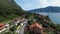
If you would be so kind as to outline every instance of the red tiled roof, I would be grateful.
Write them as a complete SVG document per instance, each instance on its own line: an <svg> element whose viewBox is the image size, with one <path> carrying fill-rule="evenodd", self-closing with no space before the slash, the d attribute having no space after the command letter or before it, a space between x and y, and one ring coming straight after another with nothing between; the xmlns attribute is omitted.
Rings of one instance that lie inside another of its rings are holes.
<svg viewBox="0 0 60 34"><path fill-rule="evenodd" d="M36 27L41 28L39 29L43 29L42 25L37 22L29 26L30 29Z"/></svg>
<svg viewBox="0 0 60 34"><path fill-rule="evenodd" d="M5 26L3 23L0 23L0 30L6 27Z"/></svg>

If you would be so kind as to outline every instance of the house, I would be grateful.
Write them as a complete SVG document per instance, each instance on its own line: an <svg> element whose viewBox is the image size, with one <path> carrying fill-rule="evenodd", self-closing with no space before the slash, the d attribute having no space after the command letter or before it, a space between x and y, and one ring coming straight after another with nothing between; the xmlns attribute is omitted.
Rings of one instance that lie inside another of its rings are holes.
<svg viewBox="0 0 60 34"><path fill-rule="evenodd" d="M42 34L43 30L43 29L42 25L37 22L35 22L35 23L29 26L29 30L30 34Z"/></svg>
<svg viewBox="0 0 60 34"><path fill-rule="evenodd" d="M19 23L23 23L25 20L25 18L21 17L23 18L19 17L21 18L11 20L11 21L14 25L18 25Z"/></svg>
<svg viewBox="0 0 60 34"><path fill-rule="evenodd" d="M41 16L42 21L46 23L47 24L51 23L50 22L50 20L48 16Z"/></svg>
<svg viewBox="0 0 60 34"><path fill-rule="evenodd" d="M49 15L40 15L40 17L44 19L49 18Z"/></svg>
<svg viewBox="0 0 60 34"><path fill-rule="evenodd" d="M23 17L19 17L18 21L23 22L25 21L25 18Z"/></svg>
<svg viewBox="0 0 60 34"><path fill-rule="evenodd" d="M18 19L14 19L10 21L15 25L16 25L20 22L16 20Z"/></svg>
<svg viewBox="0 0 60 34"><path fill-rule="evenodd" d="M46 23L50 23L51 22L46 19L44 19L42 20Z"/></svg>
<svg viewBox="0 0 60 34"><path fill-rule="evenodd" d="M9 25L7 24L0 23L0 33L5 32L8 30L9 30Z"/></svg>
<svg viewBox="0 0 60 34"><path fill-rule="evenodd" d="M5 29L5 24L1 23L0 24L0 29L1 31L4 27Z"/></svg>

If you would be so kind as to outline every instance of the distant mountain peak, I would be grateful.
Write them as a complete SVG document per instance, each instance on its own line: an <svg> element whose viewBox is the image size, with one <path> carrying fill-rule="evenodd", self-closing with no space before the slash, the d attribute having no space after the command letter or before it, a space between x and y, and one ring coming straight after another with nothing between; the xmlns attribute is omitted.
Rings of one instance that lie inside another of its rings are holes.
<svg viewBox="0 0 60 34"><path fill-rule="evenodd" d="M60 7L56 6L49 6L47 7L45 8L60 8Z"/></svg>
<svg viewBox="0 0 60 34"><path fill-rule="evenodd" d="M54 6L49 6L45 8L33 9L35 10L29 10L29 12L40 12L51 13L59 13L60 11L60 7Z"/></svg>

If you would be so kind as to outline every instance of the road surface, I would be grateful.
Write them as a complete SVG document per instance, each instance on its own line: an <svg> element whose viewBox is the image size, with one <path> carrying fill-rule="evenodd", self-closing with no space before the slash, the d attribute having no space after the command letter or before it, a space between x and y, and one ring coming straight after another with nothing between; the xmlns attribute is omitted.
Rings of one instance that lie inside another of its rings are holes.
<svg viewBox="0 0 60 34"><path fill-rule="evenodd" d="M19 34L24 34L24 29L27 24L28 20L27 18L23 23L24 24L20 26Z"/></svg>

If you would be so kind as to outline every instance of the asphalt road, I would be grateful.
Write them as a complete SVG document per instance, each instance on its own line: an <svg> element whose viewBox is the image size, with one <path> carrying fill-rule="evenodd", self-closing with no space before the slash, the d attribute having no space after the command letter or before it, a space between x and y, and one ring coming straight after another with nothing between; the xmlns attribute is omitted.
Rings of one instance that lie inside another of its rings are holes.
<svg viewBox="0 0 60 34"><path fill-rule="evenodd" d="M19 34L24 34L24 29L27 24L27 20L28 22L27 18L23 23L23 25L21 25L19 32Z"/></svg>

